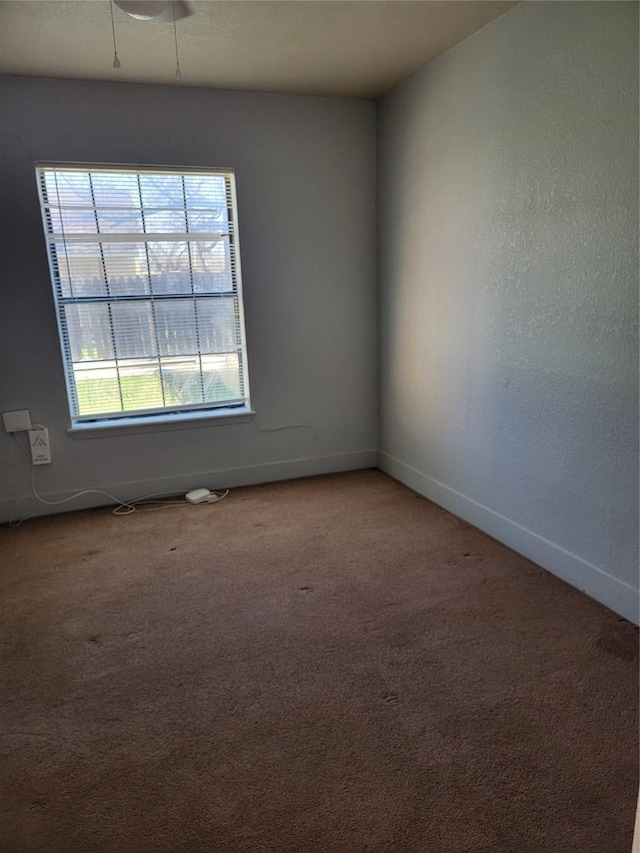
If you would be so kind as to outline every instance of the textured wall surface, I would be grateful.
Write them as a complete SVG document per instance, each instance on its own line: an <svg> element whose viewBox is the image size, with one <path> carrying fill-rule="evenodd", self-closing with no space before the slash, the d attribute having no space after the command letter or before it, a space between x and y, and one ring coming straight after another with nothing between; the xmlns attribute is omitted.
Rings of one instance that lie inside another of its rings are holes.
<svg viewBox="0 0 640 853"><path fill-rule="evenodd" d="M111 488L118 497L206 486L213 487L375 463L376 438L375 311L375 108L372 102L231 93L184 88L53 81L7 77L0 88L2 286L0 294L0 411L29 408L33 420L49 427L54 462L37 470L38 490L56 498L89 487ZM250 379L256 422L80 440L68 436L69 416L34 170L37 160L234 167L236 171ZM0 477L2 517L43 509L24 499L17 509L11 494L28 495L30 467L0 429L0 460L9 478Z"/></svg>
<svg viewBox="0 0 640 853"><path fill-rule="evenodd" d="M572 582L587 589L582 570L598 583L619 580L618 595L638 585L638 24L636 3L535 3L521 4L393 91L381 104L379 123L381 448L385 467L427 492L464 514L513 546L527 538L573 566Z"/></svg>

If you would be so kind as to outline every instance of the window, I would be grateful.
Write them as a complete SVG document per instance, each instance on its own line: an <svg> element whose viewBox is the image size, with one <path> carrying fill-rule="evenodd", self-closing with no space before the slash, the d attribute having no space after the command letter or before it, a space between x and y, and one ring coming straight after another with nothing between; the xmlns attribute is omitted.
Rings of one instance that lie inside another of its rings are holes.
<svg viewBox="0 0 640 853"><path fill-rule="evenodd" d="M62 349L72 423L118 422L131 417L152 419L181 413L232 412L249 407L234 176L231 171L65 165L38 165L37 177Z"/></svg>

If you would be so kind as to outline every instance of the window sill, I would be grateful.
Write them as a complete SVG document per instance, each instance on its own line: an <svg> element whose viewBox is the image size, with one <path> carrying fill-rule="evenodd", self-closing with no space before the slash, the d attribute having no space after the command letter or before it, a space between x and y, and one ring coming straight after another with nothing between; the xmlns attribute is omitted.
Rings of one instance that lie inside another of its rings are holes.
<svg viewBox="0 0 640 853"><path fill-rule="evenodd" d="M247 407L224 409L207 412L206 414L193 412L145 417L134 417L108 421L98 421L87 423L78 423L68 429L66 433L75 439L85 439L155 432L169 431L217 426L224 426L251 421L255 416L255 412Z"/></svg>

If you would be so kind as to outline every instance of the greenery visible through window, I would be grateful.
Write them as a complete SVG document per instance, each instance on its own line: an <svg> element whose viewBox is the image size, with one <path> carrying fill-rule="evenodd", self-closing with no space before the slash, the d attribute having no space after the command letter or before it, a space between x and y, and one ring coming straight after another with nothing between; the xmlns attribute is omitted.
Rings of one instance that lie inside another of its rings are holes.
<svg viewBox="0 0 640 853"><path fill-rule="evenodd" d="M95 166L39 165L37 173L72 419L76 422L173 413L248 405L248 394L234 177L232 172L213 170L184 170Z"/></svg>

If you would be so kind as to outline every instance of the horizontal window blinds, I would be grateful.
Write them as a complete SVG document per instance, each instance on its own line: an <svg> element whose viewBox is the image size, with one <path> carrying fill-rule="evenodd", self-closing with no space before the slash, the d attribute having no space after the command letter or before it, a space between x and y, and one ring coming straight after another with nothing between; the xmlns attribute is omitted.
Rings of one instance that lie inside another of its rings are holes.
<svg viewBox="0 0 640 853"><path fill-rule="evenodd" d="M186 171L42 165L36 168L72 416L75 422L244 405L249 402L233 173L218 171Z"/></svg>

